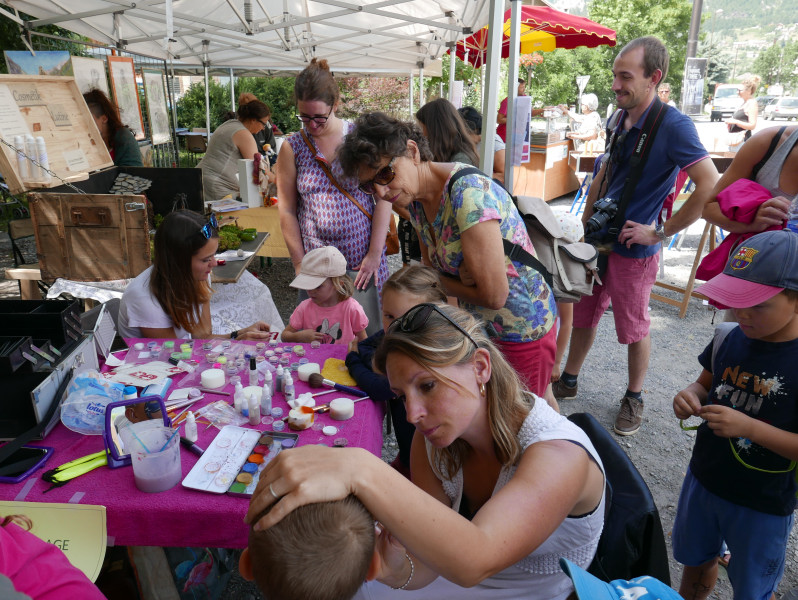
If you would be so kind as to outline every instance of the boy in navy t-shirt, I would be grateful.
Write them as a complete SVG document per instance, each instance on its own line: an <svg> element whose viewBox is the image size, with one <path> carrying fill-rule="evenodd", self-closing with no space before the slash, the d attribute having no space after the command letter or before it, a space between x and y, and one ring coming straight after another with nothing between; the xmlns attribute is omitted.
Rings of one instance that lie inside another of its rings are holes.
<svg viewBox="0 0 798 600"><path fill-rule="evenodd" d="M724 539L732 554L727 571L737 600L771 598L783 574L786 547L796 505L796 461L798 457L798 234L785 230L758 234L745 241L730 258L723 272L695 290L707 296L717 307L732 308L739 324L730 330L719 327L714 339L698 358L703 370L697 381L678 393L673 400L674 415L683 420L695 415L704 420L698 429L690 465L682 487L673 532L674 558L685 565L679 593L686 598L707 598L715 585L719 552Z"/></svg>

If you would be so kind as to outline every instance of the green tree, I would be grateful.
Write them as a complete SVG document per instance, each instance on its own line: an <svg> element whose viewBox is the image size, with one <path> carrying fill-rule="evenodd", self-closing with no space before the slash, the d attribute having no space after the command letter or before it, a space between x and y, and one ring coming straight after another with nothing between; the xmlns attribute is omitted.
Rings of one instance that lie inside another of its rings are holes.
<svg viewBox="0 0 798 600"><path fill-rule="evenodd" d="M178 126L191 128L206 126L205 98L205 88L204 81L192 84L177 104ZM230 110L229 89L219 84L211 78L209 88L210 110L210 119L211 131L224 121L224 115Z"/></svg>
<svg viewBox="0 0 798 600"><path fill-rule="evenodd" d="M339 87L341 95L341 106L337 114L342 118L355 119L362 114L375 111L379 111L401 119L407 118L408 104L408 79L403 77L398 78L390 77L353 77L339 80Z"/></svg>
<svg viewBox="0 0 798 600"><path fill-rule="evenodd" d="M285 134L299 129L300 122L295 117L295 108L293 100L293 91L295 78L291 76L285 77L249 77L239 78L236 82L235 88L238 95L245 92L253 93L257 98L267 104L272 112L272 120Z"/></svg>
<svg viewBox="0 0 798 600"><path fill-rule="evenodd" d="M669 72L666 77L673 90L672 97L679 98L686 55L688 32L691 18L692 4L689 0L664 0L654 3L644 0L629 0L621 3L616 0L592 0L589 9L589 18L616 31L617 46L613 48L604 46L597 49L595 68L605 73L609 71L614 59L622 47L635 38L652 35L663 41L670 54ZM615 100L608 85L603 85L601 89L594 87L602 105ZM588 72L593 78L599 72Z"/></svg>
<svg viewBox="0 0 798 600"><path fill-rule="evenodd" d="M782 48L778 43L773 45L761 51L754 61L753 66L754 72L760 76L764 85L770 85L781 82L782 56Z"/></svg>
<svg viewBox="0 0 798 600"><path fill-rule="evenodd" d="M33 31L62 37L68 40L75 40L75 43L62 40L47 40L47 48L39 48L36 41L42 38L33 35L33 44L35 49L60 50L66 50L72 55L80 56L86 54L84 45L79 42L83 40L88 41L88 39L54 25L49 25L37 28ZM22 39L22 29L18 24L10 19L0 15L0 50L28 50ZM0 61L0 73L8 73L6 61ZM24 21L29 21L35 18L20 12L19 17Z"/></svg>

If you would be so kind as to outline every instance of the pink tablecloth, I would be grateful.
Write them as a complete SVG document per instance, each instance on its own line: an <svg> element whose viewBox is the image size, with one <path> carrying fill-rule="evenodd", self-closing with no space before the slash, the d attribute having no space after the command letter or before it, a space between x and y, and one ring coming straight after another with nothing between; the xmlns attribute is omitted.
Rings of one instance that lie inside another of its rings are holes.
<svg viewBox="0 0 798 600"><path fill-rule="evenodd" d="M106 506L109 543L119 545L180 546L244 548L247 542L248 528L242 523L248 504L248 499L221 494L214 494L183 488L180 484L165 492L153 494L143 493L135 487L132 469L128 467L113 469L102 467L75 479L63 486L44 493L49 484L40 479L40 471L18 485L0 484L0 499L7 500L62 503L71 502ZM332 445L335 438L347 438L348 445L362 447L379 456L382 448L382 423L385 408L369 399L355 404L355 417L345 422L332 421L327 413L317 418L324 424L335 424L340 432L333 438L311 429L300 432L299 445L318 443ZM51 468L103 449L102 436L85 436L74 433L60 424L39 445L55 447L55 452L45 468ZM307 358L322 365L328 357L343 358L347 347L339 345L329 345L315 351L307 347ZM199 446L206 449L219 431L199 424ZM182 447L182 469L184 478L199 458ZM347 394L335 392L318 398L320 404ZM308 384L296 381L297 394L309 391ZM232 396L207 396L198 404L222 398L231 401ZM276 395L273 405L288 409L281 395ZM270 431L272 426L260 425L257 429ZM231 391L229 384L222 390Z"/></svg>

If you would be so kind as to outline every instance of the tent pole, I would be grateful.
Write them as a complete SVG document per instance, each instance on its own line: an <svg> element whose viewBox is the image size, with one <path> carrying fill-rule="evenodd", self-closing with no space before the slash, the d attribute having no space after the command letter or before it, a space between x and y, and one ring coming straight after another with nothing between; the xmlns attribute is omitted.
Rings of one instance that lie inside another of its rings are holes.
<svg viewBox="0 0 798 600"><path fill-rule="evenodd" d="M485 69L483 65L483 78L487 78L487 89L493 90L497 89L501 52L503 13L504 3L500 0L490 0L487 62L487 73L484 73ZM485 94L486 85L483 81L482 91L483 99L483 126L484 124L480 162L480 168L486 173L492 173L494 146L494 138L493 133L496 127L496 118L497 108L496 95L492 93Z"/></svg>
<svg viewBox="0 0 798 600"><path fill-rule="evenodd" d="M513 174L515 135L515 113L514 106L517 95L517 82L519 69L521 5L520 0L511 0L511 25L509 47L508 92L505 163L505 187L512 192L513 188Z"/></svg>
<svg viewBox="0 0 798 600"><path fill-rule="evenodd" d="M231 107L231 109L234 113L236 111L235 98L234 71L232 67L229 69L230 83Z"/></svg>
<svg viewBox="0 0 798 600"><path fill-rule="evenodd" d="M207 62L204 67L205 94L206 121L206 127L208 135L210 137L210 109L209 86L209 74Z"/></svg>
<svg viewBox="0 0 798 600"><path fill-rule="evenodd" d="M424 85L424 73L423 62L419 69L419 107L421 107L425 104Z"/></svg>
<svg viewBox="0 0 798 600"><path fill-rule="evenodd" d="M414 95L413 91L414 75L412 70L409 75L409 120L413 120L414 110Z"/></svg>
<svg viewBox="0 0 798 600"><path fill-rule="evenodd" d="M450 49L449 60L449 68L448 91L448 96L450 101L453 101L453 96L455 77L456 58L455 51L455 45L452 45ZM456 39L455 42L456 45Z"/></svg>

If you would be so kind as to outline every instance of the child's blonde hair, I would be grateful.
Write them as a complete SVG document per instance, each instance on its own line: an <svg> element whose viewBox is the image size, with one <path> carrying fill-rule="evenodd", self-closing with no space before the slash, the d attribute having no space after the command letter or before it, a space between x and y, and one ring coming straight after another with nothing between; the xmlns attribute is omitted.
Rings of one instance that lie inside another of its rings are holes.
<svg viewBox="0 0 798 600"><path fill-rule="evenodd" d="M429 267L413 265L405 267L391 275L384 285L382 294L389 290L401 293L408 293L422 298L424 302L434 302L447 303L447 297L437 271Z"/></svg>
<svg viewBox="0 0 798 600"><path fill-rule="evenodd" d="M329 277L330 281L332 282L333 286L339 297L339 301L341 302L351 297L355 293L354 285L351 279L348 275L341 275L343 276Z"/></svg>

